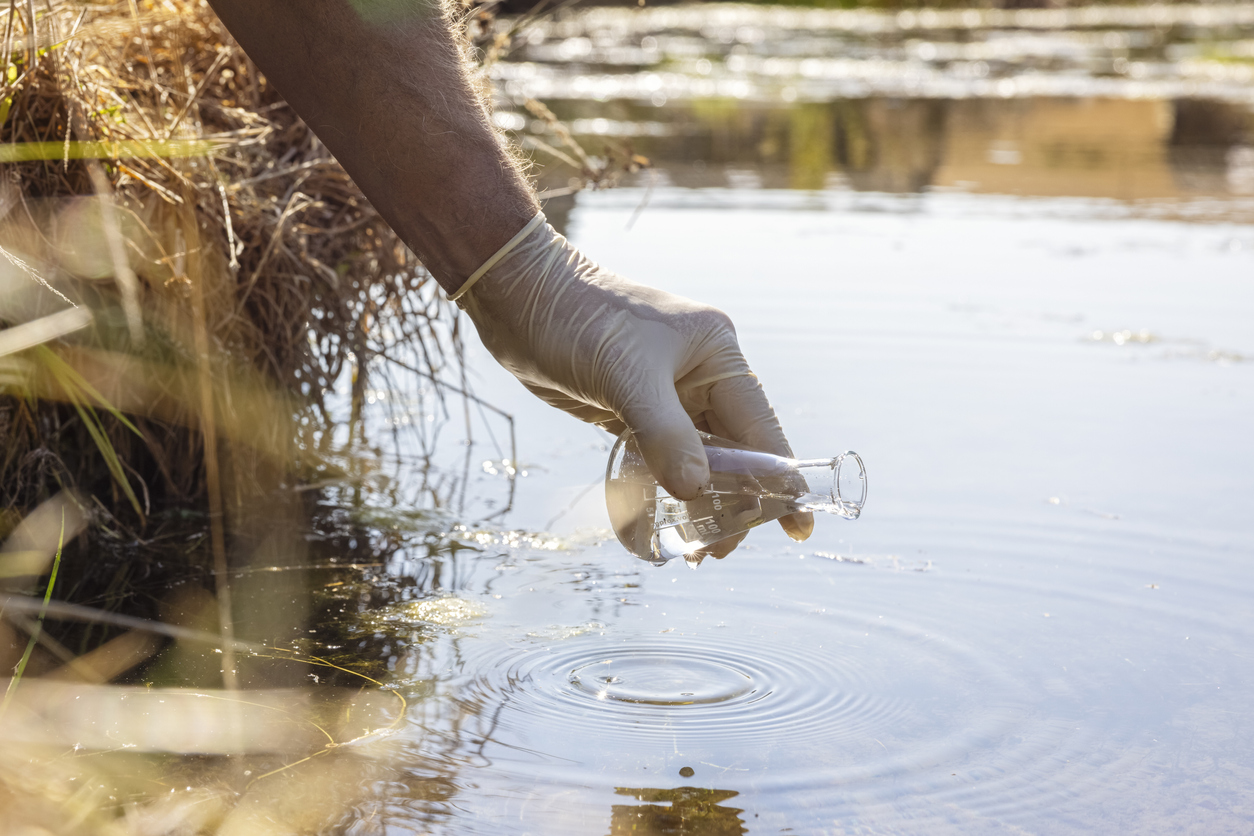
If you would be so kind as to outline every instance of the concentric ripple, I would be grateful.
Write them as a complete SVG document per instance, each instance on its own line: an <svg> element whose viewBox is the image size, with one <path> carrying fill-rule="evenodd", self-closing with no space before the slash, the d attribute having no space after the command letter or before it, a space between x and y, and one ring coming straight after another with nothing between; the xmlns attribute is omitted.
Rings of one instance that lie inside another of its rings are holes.
<svg viewBox="0 0 1254 836"><path fill-rule="evenodd" d="M753 696L757 693L753 674L720 662L692 656L691 652L669 653L652 653L645 650L634 650L575 668L567 678L574 689L595 699L663 707L716 704Z"/></svg>
<svg viewBox="0 0 1254 836"><path fill-rule="evenodd" d="M516 732L531 739L542 729L547 747L579 746L590 735L618 751L655 749L661 740L680 750L733 749L744 751L821 746L882 757L887 741L904 736L927 736L928 714L920 710L919 693L927 694L925 702L961 713L974 708L960 681L992 682L1000 677L967 652L934 636L926 636L899 625L860 623L847 619L835 626L829 616L820 634L780 643L773 635L722 635L716 630L684 635L636 637L609 642L604 636L584 636L549 647L484 660L465 693L474 703L507 702L498 719L497 736ZM908 665L890 663L907 647L927 644L927 652ZM921 670L949 681L942 685L918 681Z"/></svg>
<svg viewBox="0 0 1254 836"><path fill-rule="evenodd" d="M1226 664L1217 618L1140 582L1129 588L1124 579L1152 541L1059 524L1047 529L1016 528L1020 579L951 572L893 573L810 559L773 562L769 577L746 566L735 583L749 595L727 594L693 600L682 586L650 591L650 606L589 613L605 599L571 597L566 587L533 589L548 599L519 602L513 622L498 621L489 635L451 641L431 669L449 671L446 703L423 703L415 719L423 752L454 770L467 769L476 792L459 796L459 809L485 826L465 833L588 833L627 790L651 797L665 788L701 787L746 798L731 805L788 823L845 820L887 832L996 832L1001 825L1067 820L1067 810L1095 810L1150 780L1172 752L1159 741L1172 740L1163 720L1172 705L1202 696L1229 711L1236 708L1226 686L1249 678L1244 674L1210 685L1212 666ZM1083 559L1095 550L1114 554L1110 576L1091 573L1089 588L1054 585L1045 572L1065 559ZM597 626L591 630L536 629L554 611ZM1221 600L1226 591L1192 577L1192 600ZM1182 548L1192 568L1222 557L1192 543ZM1082 536L1092 541L1074 557L1059 557ZM1160 570L1155 576L1168 588L1187 581ZM1169 653L1172 672L1188 671L1193 679L1173 679L1162 672Z"/></svg>

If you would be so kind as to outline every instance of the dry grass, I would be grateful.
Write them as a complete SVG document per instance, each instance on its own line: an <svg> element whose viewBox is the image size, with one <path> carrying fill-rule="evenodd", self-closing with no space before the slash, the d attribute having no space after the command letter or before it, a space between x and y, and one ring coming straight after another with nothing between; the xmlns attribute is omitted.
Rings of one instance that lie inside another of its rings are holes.
<svg viewBox="0 0 1254 836"><path fill-rule="evenodd" d="M0 357L6 396L0 406L0 501L7 508L28 508L64 487L75 486L110 509L132 506L124 522L136 531L153 505L204 500L212 479L210 459L222 459L222 492L239 502L255 485L281 482L296 461L316 470L336 458L329 393L351 377L354 395L365 391L372 360L390 357L434 375L450 363L453 342L435 285L314 136L266 82L203 1L169 0L92 5L16 1L4 19L6 67L0 92L0 158L5 159L0 187L1 321L10 326L38 321L75 303L94 313L92 326L48 347L88 387L76 389L30 351ZM105 401L136 417L133 429L103 408ZM220 455L206 458L202 445L225 438ZM115 449L118 464L102 467L101 450Z"/></svg>

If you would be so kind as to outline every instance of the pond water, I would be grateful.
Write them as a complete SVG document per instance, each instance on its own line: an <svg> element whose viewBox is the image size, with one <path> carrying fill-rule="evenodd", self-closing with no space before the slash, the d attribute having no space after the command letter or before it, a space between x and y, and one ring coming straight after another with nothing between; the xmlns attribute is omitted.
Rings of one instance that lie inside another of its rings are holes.
<svg viewBox="0 0 1254 836"><path fill-rule="evenodd" d="M820 519L809 542L794 545L774 526L760 530L724 561L656 569L628 556L607 531L601 483L610 438L548 411L479 356L476 390L515 412L520 448L513 508L492 525L458 535L483 550L438 558L444 575L398 563L390 571L429 579L400 596L467 602L475 615L437 628L418 616L390 647L395 678L427 694L404 737L413 768L445 776L453 796L391 815L445 820L451 833L1071 832L1077 830L1243 832L1251 826L1254 744L1244 719L1254 692L1252 597L1254 424L1254 232L1245 226L1123 218L1107 204L951 195L899 196L659 190L628 232L641 191L580 197L569 227L578 244L624 272L724 306L737 322L744 348L779 411L796 450L821 455L851 446L867 459L871 495L861 520ZM488 460L470 495L503 503L507 487ZM545 536L492 533L508 526Z"/></svg>
<svg viewBox="0 0 1254 836"><path fill-rule="evenodd" d="M542 96L596 154L598 137L626 141L656 164L616 190L562 195L572 171L547 167L548 212L589 255L627 276L724 307L800 456L860 452L871 486L862 519L819 518L812 539L799 545L767 525L724 560L654 568L628 555L609 533L601 488L611 437L539 404L472 345L467 386L515 419L516 453L497 414L475 412L475 443L442 447L449 474L472 464L450 512L464 524L363 574L366 593L345 595L342 576L325 595L378 616L341 625L336 652L386 660L387 684L411 699L404 726L369 746L390 765L387 778L371 773L349 830L505 834L1249 832L1254 829L1254 442L1254 157L1250 129L1251 6L1134 12L893 14L790 10L597 10L547 25L496 72L506 96ZM555 137L506 102L502 123L552 144Z"/></svg>

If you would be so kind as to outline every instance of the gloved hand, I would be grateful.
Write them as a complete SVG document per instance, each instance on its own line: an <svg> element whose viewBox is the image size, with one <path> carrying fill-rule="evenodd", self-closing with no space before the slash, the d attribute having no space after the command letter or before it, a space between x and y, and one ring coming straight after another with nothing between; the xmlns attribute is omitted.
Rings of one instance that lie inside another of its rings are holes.
<svg viewBox="0 0 1254 836"><path fill-rule="evenodd" d="M554 406L617 435L629 427L636 436L643 458L662 487L678 499L695 499L709 483L709 468L696 428L778 455L792 456L791 449L759 383L741 353L731 319L713 307L626 280L588 260L539 215L479 271L453 297L470 318L489 352L534 394ZM799 513L779 519L787 535L798 541L806 539L814 527L811 513ZM708 552L721 557L740 541L712 545Z"/></svg>

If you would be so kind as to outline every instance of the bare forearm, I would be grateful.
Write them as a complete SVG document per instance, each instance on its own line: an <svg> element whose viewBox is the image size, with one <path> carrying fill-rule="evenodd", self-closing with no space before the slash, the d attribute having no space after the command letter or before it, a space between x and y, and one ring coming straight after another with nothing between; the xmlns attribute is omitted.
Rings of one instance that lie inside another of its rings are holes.
<svg viewBox="0 0 1254 836"><path fill-rule="evenodd" d="M445 290L453 291L538 211L534 196L495 134L467 74L450 24L434 0L210 0L216 12L275 86L342 164L383 217L424 262Z"/></svg>

